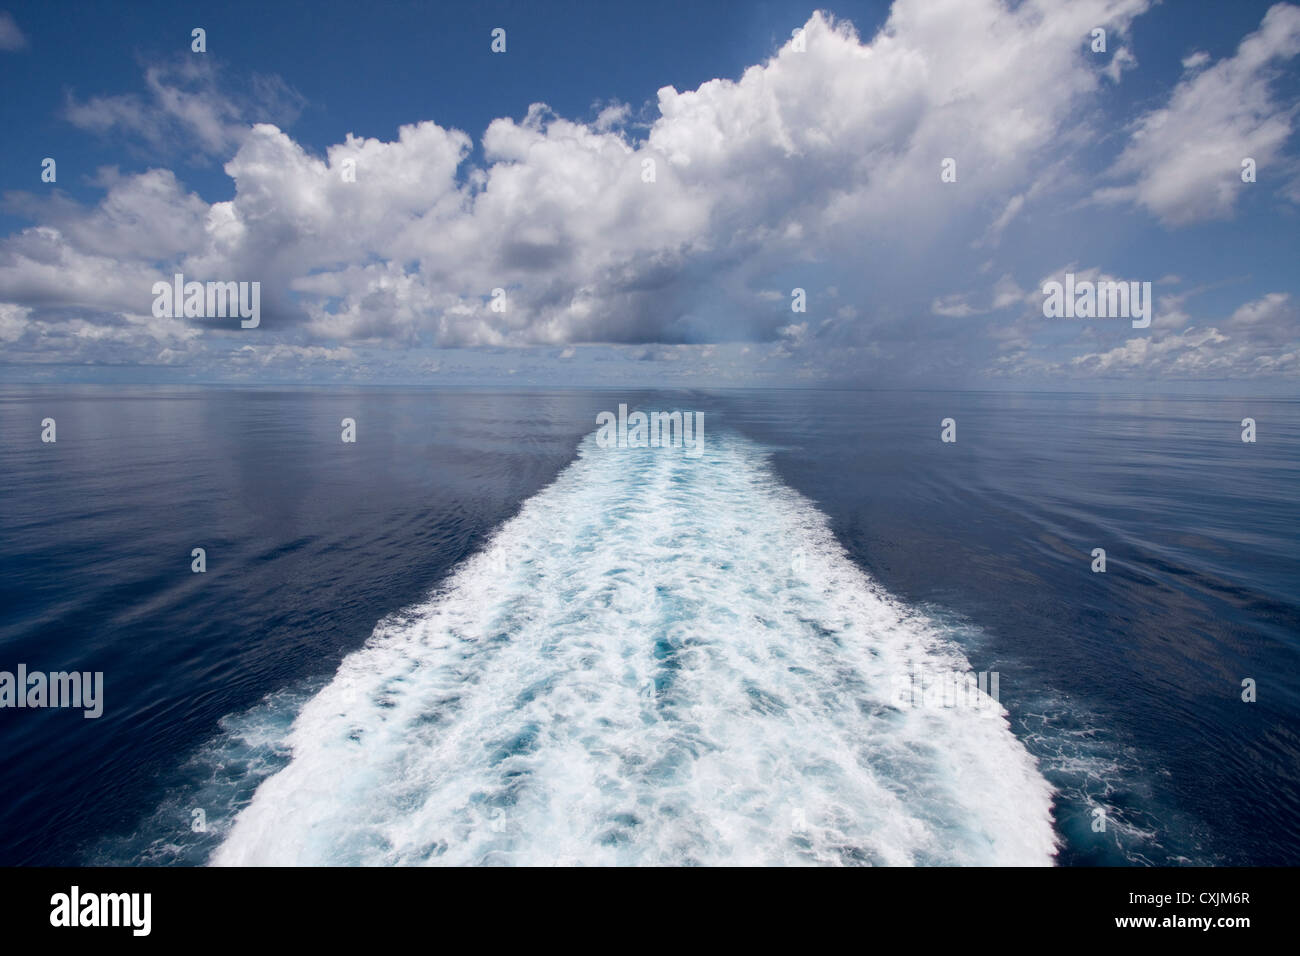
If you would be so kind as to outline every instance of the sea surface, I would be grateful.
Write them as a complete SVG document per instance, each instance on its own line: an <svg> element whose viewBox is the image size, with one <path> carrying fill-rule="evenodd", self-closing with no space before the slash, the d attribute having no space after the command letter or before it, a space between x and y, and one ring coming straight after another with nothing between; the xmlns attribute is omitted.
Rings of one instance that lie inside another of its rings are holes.
<svg viewBox="0 0 1300 956"><path fill-rule="evenodd" d="M76 709L0 709L0 864L672 864L1025 865L1300 864L1300 404L1297 400L917 391L596 391L0 386L0 670L104 672L104 716L88 720ZM703 448L606 448L596 438L596 415L619 408L704 413ZM57 420L57 442L40 441L44 418ZM356 420L356 443L341 441L342 418ZM1244 417L1256 419L1257 442L1241 441ZM193 548L206 549L206 572L191 571ZM943 419L955 420L956 442L941 441Z"/></svg>

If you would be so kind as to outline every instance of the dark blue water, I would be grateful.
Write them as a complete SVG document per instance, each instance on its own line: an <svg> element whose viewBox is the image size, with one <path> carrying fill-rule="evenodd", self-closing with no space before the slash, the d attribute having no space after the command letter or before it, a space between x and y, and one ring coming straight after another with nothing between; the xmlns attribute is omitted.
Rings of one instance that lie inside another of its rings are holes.
<svg viewBox="0 0 1300 956"><path fill-rule="evenodd" d="M0 863L202 862L218 838L192 834L187 810L199 790L214 821L246 804L266 770L250 758L212 759L267 701L308 694L369 638L378 620L415 603L567 465L601 409L666 405L704 410L711 434L739 433L770 449L780 478L818 504L851 557L897 597L947 622L976 670L997 670L1012 726L1055 788L1061 863L1300 863L1300 557L1297 553L1300 402L1268 400L1130 398L973 393L771 391L702 393L487 392L5 387L0 397L0 669L104 671L105 716L90 721L74 710L0 710ZM358 443L340 442L341 418L357 419ZM1256 418L1259 442L1240 442L1240 420ZM40 442L40 421L57 419L58 443ZM938 440L943 417L957 419L957 443ZM193 547L207 549L207 573L190 572ZM1092 574L1090 551L1106 549L1107 573ZM285 758L272 741L260 751L274 770ZM1257 681L1258 702L1241 701L1242 679ZM1091 828L1096 807L1107 811L1106 832Z"/></svg>

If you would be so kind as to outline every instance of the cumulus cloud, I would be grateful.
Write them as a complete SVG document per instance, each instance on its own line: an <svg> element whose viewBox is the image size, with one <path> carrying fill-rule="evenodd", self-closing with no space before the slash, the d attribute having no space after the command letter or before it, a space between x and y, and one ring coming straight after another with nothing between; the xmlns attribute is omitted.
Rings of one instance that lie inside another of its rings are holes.
<svg viewBox="0 0 1300 956"><path fill-rule="evenodd" d="M1137 337L1129 339L1122 345L1101 353L1090 353L1073 358L1070 363L1074 368L1103 374L1111 372L1135 370L1177 372L1211 372L1217 370L1226 371L1231 367L1232 359L1222 347L1229 339L1214 327L1159 337Z"/></svg>
<svg viewBox="0 0 1300 956"><path fill-rule="evenodd" d="M0 341L7 342L13 342L23 335L27 328L28 320L31 310L25 307L9 304L0 304Z"/></svg>
<svg viewBox="0 0 1300 956"><path fill-rule="evenodd" d="M1300 346L1300 306L1289 293L1273 292L1253 301L1245 303L1234 312L1226 324L1227 332L1239 340L1249 342L1263 350L1294 350Z"/></svg>
<svg viewBox="0 0 1300 956"><path fill-rule="evenodd" d="M249 345L241 346L233 355L232 360L237 365L253 363L263 366L278 364L287 364L295 366L306 364L349 362L355 360L356 354L351 348L327 348L319 346L297 346L282 344L266 347L260 347Z"/></svg>
<svg viewBox="0 0 1300 956"><path fill-rule="evenodd" d="M147 71L148 94L69 101L68 117L87 128L128 132L159 143L177 126L206 151L234 150L224 169L235 182L235 199L202 208L160 169L113 184L100 208L80 211L63 201L41 209L42 226L7 240L0 262L0 295L17 303L72 304L108 311L136 304L150 274L177 266L198 278L261 280L269 328L290 326L322 341L465 346L789 340L789 314L751 306L769 276L818 262L857 273L842 253L865 240L882 244L873 274L882 295L913 289L926 254L938 255L945 241L988 231L987 203L1000 204L997 232L1019 211L1026 172L1068 122L1075 102L1097 89L1098 71L1084 55L1081 39L1100 21L1123 33L1146 0L1087 0L1061 8L1028 2L1011 9L991 0L898 0L879 34L865 43L850 25L816 13L805 26L806 52L788 45L735 80L715 79L694 90L660 89L657 117L640 137L627 128L630 111L614 103L590 125L565 119L534 103L522 119L497 118L482 137L485 166L469 167L470 137L428 121L404 126L394 142L349 137L317 158L273 124L241 125L242 109L200 65ZM960 187L946 189L938 180L944 157L957 158ZM851 322L811 326L806 334L849 333ZM53 272L80 268L85 280L58 283ZM493 289L503 289L505 309L493 309ZM129 221L149 238L124 236Z"/></svg>
<svg viewBox="0 0 1300 956"><path fill-rule="evenodd" d="M486 126L478 162L470 134L426 120L402 126L390 141L352 136L314 153L229 87L207 60L146 69L144 93L67 100L67 118L82 128L155 145L181 140L223 163L234 198L209 204L164 167L132 175L100 170L101 201L87 206L60 193L7 195L6 206L38 223L0 242L0 332L11 358L50 350L171 365L188 361L218 332L199 323L150 317L151 284L178 271L189 279L262 282L262 320L255 341L221 339L226 362L244 369L371 362L374 349L537 347L551 362L602 345L623 361L692 362L725 378L740 363L816 379L840 365L950 374L959 357L916 329L919 320L960 325L997 354L997 371L1057 368L1076 375L1156 368L1194 373L1231 368L1286 368L1285 329L1295 312L1288 296L1248 303L1214 328L1196 329L1178 296L1161 296L1151 334L1116 344L1082 338L1066 362L1036 353L1033 338L1043 331L1039 285L1024 291L1004 263L983 262L984 288L969 292L937 287L951 261L975 269L971 249L996 247L1072 176L1064 155L1093 136L1091 98L1136 62L1125 45L1102 67L1087 52L1086 37L1100 23L1122 39L1147 0L1083 0L1065 5L987 0L897 0L879 33L864 40L851 25L818 12L805 25L806 50L790 44L735 79L714 79L693 90L660 89L650 110L597 101L591 123L557 116L542 103ZM1232 57L1215 64L1194 53L1167 106L1140 118L1113 171L1132 183L1098 199L1128 198L1174 225L1231 209L1236 188L1222 188L1219 159L1247 148L1262 163L1279 161L1292 117L1269 94L1269 71L1300 44L1299 8L1278 6ZM809 287L809 313L790 314L790 288ZM940 163L956 160L957 183L940 181ZM1226 176L1238 184L1235 155ZM1106 278L1100 267L1076 275Z"/></svg>
<svg viewBox="0 0 1300 956"><path fill-rule="evenodd" d="M1192 325L1182 307L1190 292L1159 297L1153 324L1149 335L1136 335L1108 348L1094 348L1099 336L1096 324L1080 325L1073 356L1063 359L1052 357L1023 337L1016 342L1016 351L997 360L994 373L1019 375L1032 374L1060 379L1106 377L1122 378L1237 379L1266 375L1293 374L1300 370L1300 312L1289 293L1270 293L1242 304L1225 318L1208 325Z"/></svg>
<svg viewBox="0 0 1300 956"><path fill-rule="evenodd" d="M1280 102L1271 90L1278 66L1300 54L1300 7L1279 3L1268 10L1258 30L1242 40L1235 55L1206 68L1209 56L1199 51L1182 61L1187 74L1173 92L1168 105L1141 116L1134 125L1128 145L1115 163L1112 174L1131 181L1128 185L1097 190L1096 198L1101 201L1134 201L1171 226L1230 216L1244 187L1241 177L1243 158L1253 158L1260 169L1276 166L1289 168L1293 161L1284 158L1283 148L1294 130L1295 106Z"/></svg>
<svg viewBox="0 0 1300 956"><path fill-rule="evenodd" d="M1256 328L1290 319L1295 315L1295 308L1288 293L1271 293L1259 299L1244 304L1235 311L1229 320L1234 325L1243 325Z"/></svg>

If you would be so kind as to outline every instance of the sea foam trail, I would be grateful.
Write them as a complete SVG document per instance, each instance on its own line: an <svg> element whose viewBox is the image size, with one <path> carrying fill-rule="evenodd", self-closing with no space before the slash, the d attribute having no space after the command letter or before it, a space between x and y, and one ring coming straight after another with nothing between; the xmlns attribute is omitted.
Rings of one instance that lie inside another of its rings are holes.
<svg viewBox="0 0 1300 956"><path fill-rule="evenodd" d="M366 646L344 659L332 681L302 707L288 738L293 758L259 788L211 859L217 864L1047 864L1053 861L1052 790L1004 719L967 708L900 708L893 704L894 677L913 669L967 671L968 664L937 623L887 595L842 552L821 512L774 476L760 448L739 437L710 435L704 455L692 459L677 449L601 449L588 437L573 464L499 529L485 550L463 564L426 603L380 624Z"/></svg>

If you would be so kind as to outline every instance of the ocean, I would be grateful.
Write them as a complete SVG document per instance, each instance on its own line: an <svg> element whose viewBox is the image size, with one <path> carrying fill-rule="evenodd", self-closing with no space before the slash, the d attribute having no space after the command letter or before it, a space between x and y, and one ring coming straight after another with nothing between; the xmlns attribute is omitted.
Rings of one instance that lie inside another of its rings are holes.
<svg viewBox="0 0 1300 956"><path fill-rule="evenodd" d="M0 670L103 672L103 716L89 720L76 708L0 709L0 864L979 865L1300 864L1300 500L1300 403L1296 400L888 390L492 391L424 389L0 386ZM620 408L703 413L701 453L675 448L607 448L596 439L597 415ZM1242 442L1242 419L1256 420L1257 441ZM57 421L57 441L40 440L45 418ZM343 418L355 420L356 442L341 441Z"/></svg>

